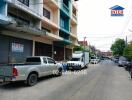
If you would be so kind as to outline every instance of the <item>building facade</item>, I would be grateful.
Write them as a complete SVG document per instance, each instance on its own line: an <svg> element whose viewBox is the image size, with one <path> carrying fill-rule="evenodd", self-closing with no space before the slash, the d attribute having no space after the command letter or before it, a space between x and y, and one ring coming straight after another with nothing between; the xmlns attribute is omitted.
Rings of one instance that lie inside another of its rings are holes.
<svg viewBox="0 0 132 100"><path fill-rule="evenodd" d="M69 59L72 54L73 46L77 45L77 9L76 2L72 0L1 0L0 3L0 54L1 58L0 59L0 63L20 63L24 61L27 56L48 56L52 57L57 61Z"/></svg>

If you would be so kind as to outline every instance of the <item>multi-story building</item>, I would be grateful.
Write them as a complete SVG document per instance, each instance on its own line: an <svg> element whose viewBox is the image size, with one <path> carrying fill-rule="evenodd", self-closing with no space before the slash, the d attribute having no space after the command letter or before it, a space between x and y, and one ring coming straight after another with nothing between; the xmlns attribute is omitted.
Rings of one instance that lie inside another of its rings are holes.
<svg viewBox="0 0 132 100"><path fill-rule="evenodd" d="M0 57L0 63L11 63L20 62L20 63L24 61L25 57L30 56L35 56L33 55L39 56L39 55L52 57L56 60L65 60L69 58L71 56L73 47L78 44L77 43L77 9L76 2L73 0L1 0L0 3Z"/></svg>

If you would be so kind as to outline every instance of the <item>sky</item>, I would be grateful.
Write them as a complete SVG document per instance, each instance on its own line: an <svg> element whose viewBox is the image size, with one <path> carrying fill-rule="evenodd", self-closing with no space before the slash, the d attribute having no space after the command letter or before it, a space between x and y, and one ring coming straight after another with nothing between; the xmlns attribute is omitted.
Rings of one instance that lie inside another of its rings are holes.
<svg viewBox="0 0 132 100"><path fill-rule="evenodd" d="M80 0L77 2L78 6L78 27L77 31L78 35L78 40L83 41L85 36L86 36L86 40L87 40L89 44L94 46L98 49L102 51L106 51L110 50L111 44L114 43L115 39L117 38L121 38L125 39L127 35L128 39L128 41L132 40L132 0ZM108 9L116 5L118 5L124 8L124 16L122 17L112 17L111 15L111 11L112 10Z"/></svg>

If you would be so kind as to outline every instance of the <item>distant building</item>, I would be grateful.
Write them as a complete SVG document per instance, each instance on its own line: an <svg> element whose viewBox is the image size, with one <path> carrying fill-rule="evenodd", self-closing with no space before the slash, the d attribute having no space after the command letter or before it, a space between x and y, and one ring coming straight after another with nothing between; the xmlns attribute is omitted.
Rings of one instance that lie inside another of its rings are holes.
<svg viewBox="0 0 132 100"><path fill-rule="evenodd" d="M82 46L88 46L88 42L86 41L78 41L78 43Z"/></svg>
<svg viewBox="0 0 132 100"><path fill-rule="evenodd" d="M113 56L112 55L112 52L108 52L110 51L106 52L101 52L102 56L109 57Z"/></svg>

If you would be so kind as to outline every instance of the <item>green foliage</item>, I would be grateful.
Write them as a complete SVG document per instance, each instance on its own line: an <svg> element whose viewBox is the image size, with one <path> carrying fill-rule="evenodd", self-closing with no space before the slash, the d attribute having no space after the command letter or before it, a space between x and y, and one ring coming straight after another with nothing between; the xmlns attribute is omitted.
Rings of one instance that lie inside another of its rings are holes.
<svg viewBox="0 0 132 100"><path fill-rule="evenodd" d="M82 46L75 46L73 50L74 51L83 51L84 50Z"/></svg>
<svg viewBox="0 0 132 100"><path fill-rule="evenodd" d="M127 47L125 47L123 55L129 58L132 58L132 42L131 40L130 45L129 43Z"/></svg>
<svg viewBox="0 0 132 100"><path fill-rule="evenodd" d="M123 54L124 49L125 47L125 43L124 39L118 39L120 38L116 39L116 41L114 43L113 45L112 43L111 50L113 53L113 55L117 55L122 56Z"/></svg>

